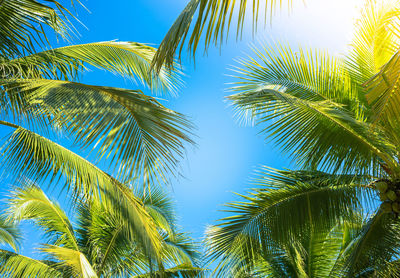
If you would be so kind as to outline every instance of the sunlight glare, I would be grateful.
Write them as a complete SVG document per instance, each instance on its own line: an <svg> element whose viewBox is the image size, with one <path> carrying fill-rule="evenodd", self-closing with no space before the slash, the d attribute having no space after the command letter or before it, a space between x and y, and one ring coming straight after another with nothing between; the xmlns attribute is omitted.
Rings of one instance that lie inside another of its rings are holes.
<svg viewBox="0 0 400 278"><path fill-rule="evenodd" d="M344 52L352 35L354 28L354 23L358 16L364 0L305 0L305 4L300 1L293 1L293 7L290 12L286 11L278 12L278 16L273 19L271 26L274 40L281 40L300 45L326 49L335 52ZM259 37L261 33L261 37L265 38L266 32L260 32L256 35Z"/></svg>

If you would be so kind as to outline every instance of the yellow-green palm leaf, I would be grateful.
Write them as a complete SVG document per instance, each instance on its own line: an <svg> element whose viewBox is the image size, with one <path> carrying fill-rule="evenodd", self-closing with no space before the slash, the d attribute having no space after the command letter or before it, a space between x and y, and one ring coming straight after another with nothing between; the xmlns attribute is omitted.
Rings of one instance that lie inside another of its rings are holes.
<svg viewBox="0 0 400 278"><path fill-rule="evenodd" d="M33 128L52 126L60 127L73 135L76 143L82 147L94 149L98 154L97 159L106 158L108 165L113 165L113 170L118 169L118 177L143 177L147 174L151 180L165 181L168 174L176 175L178 163L178 158L184 155L183 151L185 142L191 143L190 134L191 125L185 116L166 108L153 98L145 95L139 91L116 88L89 85L68 81L41 79L11 79L0 81L2 85L6 86L11 111L17 111L17 115L23 115L28 122L32 122Z"/></svg>
<svg viewBox="0 0 400 278"><path fill-rule="evenodd" d="M235 27L238 38L241 34L246 16L250 14L253 21L253 28L256 28L260 15L264 14L265 18L275 12L277 8L287 7L291 6L292 0L256 0L252 1L244 0L190 0L185 8L173 24L163 40L152 63L158 72L164 64L169 68L174 67L174 59L176 52L181 53L184 46L185 41L188 41L189 50L195 55L199 44L204 39L206 49L213 43L217 45L227 38L232 25Z"/></svg>
<svg viewBox="0 0 400 278"><path fill-rule="evenodd" d="M33 132L18 126L12 124L8 124L16 129L3 151L4 165L10 169L13 169L12 174L30 177L36 181L44 181L48 178L52 181L64 178L66 186L71 189L78 195L91 196L99 198L108 206L121 213L127 220L127 225L128 233L131 239L137 238L145 248L148 255L154 258L158 258L160 251L160 238L152 221L148 214L145 210L141 201L135 197L130 189L117 180L83 158L67 149Z"/></svg>
<svg viewBox="0 0 400 278"><path fill-rule="evenodd" d="M88 64L100 69L104 69L118 75L131 78L141 84L146 85L154 92L161 92L173 94L176 93L181 84L180 76L180 72L176 70L172 71L167 71L163 67L157 75L151 69L151 62L156 52L156 49L145 44L133 42L108 41L104 42L99 42L67 46L48 50L9 60L4 60L0 65L0 75L9 78L23 78L27 79L38 78L52 78L57 77L57 79L76 80Z"/></svg>

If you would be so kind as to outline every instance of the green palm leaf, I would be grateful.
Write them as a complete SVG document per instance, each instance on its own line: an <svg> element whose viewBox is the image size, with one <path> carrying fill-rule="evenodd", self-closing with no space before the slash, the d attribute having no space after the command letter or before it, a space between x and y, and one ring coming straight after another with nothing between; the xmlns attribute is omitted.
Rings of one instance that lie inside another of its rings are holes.
<svg viewBox="0 0 400 278"><path fill-rule="evenodd" d="M21 79L19 80L2 80L2 84L7 86L9 101L14 111L21 111L19 112L32 120L43 118L43 123L50 121L50 125L59 126L73 134L75 138L75 142L83 147L91 147L98 151L98 158L107 157L107 162L118 168L119 177L142 177L146 174L151 180L156 179L166 180L167 174L175 175L178 160L183 154L183 142L192 142L189 137L191 125L183 115L166 108L154 99L143 94L139 91L134 91L123 89L88 85L74 82L43 79Z"/></svg>
<svg viewBox="0 0 400 278"><path fill-rule="evenodd" d="M276 246L284 245L292 241L294 236L301 238L310 234L310 229L324 233L345 219L353 220L357 215L353 213L360 208L360 199L362 195L359 182L363 181L365 177L347 176L337 176L315 171L279 171L269 170L261 174L260 178L256 180L256 184L263 187L248 196L244 196L245 202L228 203L228 211L234 215L221 219L219 224L207 231L207 238L209 249L208 257L212 261L220 257L221 261L215 273L221 275L231 268L259 260L257 250L264 252L265 256L278 255L282 252ZM307 252L318 252L315 248Z"/></svg>
<svg viewBox="0 0 400 278"><path fill-rule="evenodd" d="M343 255L343 263L342 276L343 272L348 277L361 277L368 273L372 274L383 270L387 271L387 264L395 258L398 258L399 254L399 244L398 244L400 235L399 230L399 224L397 220L393 219L393 216L381 210L374 214L362 228L357 236L347 247Z"/></svg>
<svg viewBox="0 0 400 278"><path fill-rule="evenodd" d="M47 245L41 249L42 251L50 254L56 258L61 261L60 266L65 266L72 269L71 273L73 277L92 278L96 278L98 277L90 264L86 258L85 255L80 252L79 251L63 247L52 245Z"/></svg>
<svg viewBox="0 0 400 278"><path fill-rule="evenodd" d="M231 90L240 92L228 97L233 103L239 114L245 117L249 116L258 124L270 123L262 132L267 134L271 138L302 167L317 167L328 170L347 172L359 171L364 174L377 174L382 171L381 162L394 171L400 166L391 156L395 151L393 146L378 127L369 125L365 120L364 115L367 111L360 110L361 107L357 91L353 91L351 80L346 77L346 72L337 61L331 59L323 53L317 53L301 51L297 53L287 47L279 46L276 51L268 51L254 50L260 61L252 59L242 62L242 67L238 69L239 79Z"/></svg>
<svg viewBox="0 0 400 278"><path fill-rule="evenodd" d="M4 55L17 55L27 51L32 52L35 44L42 44L47 41L47 37L44 32L44 27L49 27L65 38L70 30L70 23L67 16L70 16L69 11L57 1L51 0L38 1L32 0L11 0L9 1L1 1L0 6L0 53Z"/></svg>
<svg viewBox="0 0 400 278"><path fill-rule="evenodd" d="M157 278L161 277L170 278L176 277L187 278L204 277L203 274L204 270L201 268L193 267L192 265L188 264L183 264L170 268L166 269L164 272L160 273L151 273L133 276L130 278L153 278L151 277Z"/></svg>
<svg viewBox="0 0 400 278"><path fill-rule="evenodd" d="M164 236L164 242L163 249L165 261L173 265L177 265L182 264L191 265L195 266L200 264L201 255L198 250L198 246L194 243L193 239L189 237L189 235L185 233L180 233L174 231Z"/></svg>
<svg viewBox="0 0 400 278"><path fill-rule="evenodd" d="M47 278L56 277L63 277L62 273L61 273L55 268L43 261L33 259L16 253L4 250L0 250L0 276L9 278L16 277L43 277Z"/></svg>
<svg viewBox="0 0 400 278"><path fill-rule="evenodd" d="M9 221L6 217L0 216L0 244L8 245L10 246L16 251L18 250L18 246L21 238L20 232L17 226L13 222Z"/></svg>
<svg viewBox="0 0 400 278"><path fill-rule="evenodd" d="M398 50L400 46L400 35L398 31L400 26L400 12L395 1L370 1L363 11L352 46L352 50L350 58L350 62L352 66L358 73L358 77L357 81L361 84L365 83L368 91L367 97L368 101L372 106L374 114L374 121L388 121L399 116L397 105L399 101L397 94L399 62L398 64L399 55Z"/></svg>
<svg viewBox="0 0 400 278"><path fill-rule="evenodd" d="M16 189L11 195L7 202L9 215L14 219L19 221L24 220L34 220L38 226L43 229L47 237L55 244L64 246L72 249L79 250L72 225L62 209L61 209L59 205L49 200L42 190L38 187L34 185L26 185L22 188Z"/></svg>
<svg viewBox="0 0 400 278"><path fill-rule="evenodd" d="M246 15L250 13L253 20L253 27L255 31L259 16L263 11L266 20L267 15L272 15L276 10L278 5L282 9L283 3L287 3L288 8L291 6L292 0L281 1L273 0L256 0L252 1L242 0L190 0L185 8L173 24L160 45L153 62L154 67L159 71L164 64L169 68L174 67L174 61L175 53L178 52L180 57L185 41L188 39L188 46L194 56L203 35L206 50L213 43L215 44L222 43L228 36L231 25L237 18L236 27L236 33L237 37L241 36ZM198 16L195 17L196 11ZM192 30L190 35L189 30Z"/></svg>
<svg viewBox="0 0 400 278"><path fill-rule="evenodd" d="M84 202L79 206L79 227L78 231L80 246L82 247L82 251L87 257L99 277L103 275L108 276L120 263L129 249L129 259L135 262L135 266L140 266L147 263L148 259L145 255L146 251L136 242L131 240L127 231L127 222L119 212L102 204L95 199L90 201ZM132 265L123 265L122 272L126 273L132 269Z"/></svg>
<svg viewBox="0 0 400 278"><path fill-rule="evenodd" d="M27 79L46 78L68 79L76 80L86 64L126 77L135 79L144 85L148 85L151 90L155 92L164 92L175 93L181 84L180 71L168 71L163 68L158 75L151 71L150 65L156 49L145 44L130 42L107 41L84 44L67 46L44 51L19 58L3 62L0 66L3 70L3 74L9 78L13 76L20 77Z"/></svg>
<svg viewBox="0 0 400 278"><path fill-rule="evenodd" d="M57 180L64 176L66 182L66 186L72 189L75 193L87 196L93 195L100 197L105 204L114 210L119 211L128 223L127 232L132 240L138 237L145 248L149 255L157 257L159 253L160 243L159 236L151 219L145 210L141 201L134 196L131 190L114 178L102 171L94 165L76 154L49 140L41 136L23 128L15 125L10 125L16 128L8 143L3 150L3 165L9 169L14 169L11 174L24 176L31 178L36 181L45 181L47 177L51 180Z"/></svg>
<svg viewBox="0 0 400 278"><path fill-rule="evenodd" d="M172 200L165 190L163 190L160 186L152 184L148 184L147 186L136 185L133 189L134 194L142 201L146 210L152 218L156 225L159 230L163 233L169 234L173 234L176 227L176 223L177 219L175 214L174 205Z"/></svg>

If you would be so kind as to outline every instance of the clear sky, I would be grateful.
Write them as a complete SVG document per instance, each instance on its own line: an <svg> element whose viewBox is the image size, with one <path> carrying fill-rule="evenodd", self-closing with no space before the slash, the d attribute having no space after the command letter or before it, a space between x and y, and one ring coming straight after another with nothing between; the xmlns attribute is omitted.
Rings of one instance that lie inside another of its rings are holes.
<svg viewBox="0 0 400 278"><path fill-rule="evenodd" d="M290 16L285 12L273 20L272 26L268 25L265 29L259 28L256 38L252 39L250 24L242 41L236 42L234 37L220 49L211 48L207 56L203 56L201 48L196 59L196 66L184 55L183 63L185 70L184 85L177 98L166 98L165 105L170 108L189 116L197 127L195 140L198 146L187 148L187 156L182 162L182 173L184 177L174 181L170 188L177 205L177 212L180 217L179 223L187 231L192 232L196 239L201 239L206 226L225 214L219 212L223 203L237 199L232 192L244 193L250 188L249 179L260 164L275 168L296 167L283 158L278 149L271 143L266 142L257 127L245 127L240 125L234 117L233 111L225 100L227 83L231 82L229 67L236 64L234 59L250 53L249 43L253 41L257 44L271 40L288 42L294 46L300 45L326 49L335 54L344 52L352 31L353 17L356 13L359 0L306 0L307 5L295 4ZM79 28L81 36L74 43L82 43L117 39L123 41L133 41L158 45L173 22L185 5L188 0L83 0L90 13L82 9L78 9L78 16L88 29ZM86 83L135 89L137 86L131 82L97 70L83 74L81 81ZM38 238L28 228L26 235L31 237L30 243ZM0 137L6 132L0 128ZM65 45L62 42L54 47Z"/></svg>

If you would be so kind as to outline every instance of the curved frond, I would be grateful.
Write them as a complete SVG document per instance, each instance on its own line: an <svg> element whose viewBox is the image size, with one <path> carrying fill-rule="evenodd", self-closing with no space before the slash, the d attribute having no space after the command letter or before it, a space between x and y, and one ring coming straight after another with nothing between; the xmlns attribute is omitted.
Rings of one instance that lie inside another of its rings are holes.
<svg viewBox="0 0 400 278"><path fill-rule="evenodd" d="M22 188L15 189L7 201L8 209L8 214L14 219L18 221L25 220L32 220L43 230L48 238L56 245L61 245L72 249L79 250L72 225L64 212L59 205L51 201L39 187L27 184Z"/></svg>
<svg viewBox="0 0 400 278"><path fill-rule="evenodd" d="M160 71L163 66L165 66L170 69L173 69L174 65L174 58L178 48L181 44L179 52L181 53L183 46L183 44L188 34L191 23L201 1L202 0L190 0L184 9L171 27L170 29L161 43L153 59L152 66L156 71ZM179 61L180 59L180 54L179 55Z"/></svg>
<svg viewBox="0 0 400 278"><path fill-rule="evenodd" d="M239 59L239 65L232 69L237 80L233 82L230 90L234 92L253 92L268 86L277 89L282 89L294 96L312 101L322 101L331 100L343 106L354 113L357 119L363 119L363 114L368 111L359 110L359 103L363 101L353 83L353 80L348 77L346 68L343 60L339 58L330 56L328 52L317 50L300 48L294 49L285 44L275 43L270 45L266 44L261 47L252 46L252 55L245 59Z"/></svg>
<svg viewBox="0 0 400 278"><path fill-rule="evenodd" d="M13 108L23 114L26 110L35 112L36 117L40 115L45 118L52 118L50 124L60 126L73 134L75 138L75 142L83 147L91 147L98 152L97 158L107 157L107 162L118 170L119 177L143 177L148 174L150 181L154 179L167 180L167 174L176 174L178 159L184 155L183 143L193 143L189 137L191 125L185 116L166 108L153 98L145 95L139 91L134 91L118 88L95 86L72 82L43 79L2 80L1 84L7 86L7 93Z"/></svg>
<svg viewBox="0 0 400 278"><path fill-rule="evenodd" d="M164 270L166 271L161 272L151 273L133 276L130 278L162 278L160 277L171 278L177 277L184 278L199 278L204 277L203 273L204 275L205 270L201 268L195 267L189 264L184 264L169 268Z"/></svg>
<svg viewBox="0 0 400 278"><path fill-rule="evenodd" d="M364 115L366 111L360 110L360 103L358 93L353 86L339 62L321 53L306 52L302 51L296 53L288 47L279 46L277 50L265 49L265 51L255 50L256 55L261 61L251 59L242 63L242 67L237 69L239 81L230 90L240 92L228 97L241 115L248 116L258 124L269 124L262 132L273 140L301 166L316 168L332 171L351 172L356 171L363 174L377 174L382 171L380 163L384 163L392 170L399 168L398 162L392 157L396 150L378 126L373 127L365 121Z"/></svg>
<svg viewBox="0 0 400 278"><path fill-rule="evenodd" d="M346 219L352 220L356 216L355 212L361 209L360 201L362 194L360 190L360 183L365 177L332 175L314 171L278 171L270 170L261 174L260 178L256 180L256 184L261 187L248 196L243 196L246 200L242 202L229 203L227 212L234 214L220 220L219 224L209 229L207 233L208 251L208 258L212 261L220 257L221 261L216 271L219 276L226 270L241 264L241 260L253 262L258 260L257 250L267 255L276 254L276 244L285 246L288 242L292 242L293 238L302 238L310 234L310 229L317 231L329 231L339 223Z"/></svg>
<svg viewBox="0 0 400 278"><path fill-rule="evenodd" d="M16 224L12 222L8 219L6 217L0 216L0 244L8 245L14 249L16 252L18 249L19 242L21 238L20 231Z"/></svg>
<svg viewBox="0 0 400 278"><path fill-rule="evenodd" d="M19 254L4 250L0 250L0 275L5 278L20 277L41 277L46 278L61 277L65 277L58 270L49 265L43 261L33 259Z"/></svg>
<svg viewBox="0 0 400 278"><path fill-rule="evenodd" d="M96 278L98 277L90 264L84 255L79 251L63 247L52 245L47 245L40 250L51 255L61 261L58 266L65 266L72 269L72 277L92 278Z"/></svg>
<svg viewBox="0 0 400 278"><path fill-rule="evenodd" d="M228 36L231 25L235 24L236 28L236 36L240 38L243 28L246 15L250 13L253 20L253 29L255 30L259 20L259 15L264 12L265 19L276 11L277 7L281 8L285 3L289 8L293 0L256 0L252 1L242 0L190 0L185 8L174 23L161 43L153 62L155 68L159 71L164 64L169 68L174 67L174 58L177 51L180 56L186 40L188 40L188 47L194 57L200 41L204 40L206 51L211 44L221 44Z"/></svg>
<svg viewBox="0 0 400 278"><path fill-rule="evenodd" d="M0 68L8 78L12 77L29 79L44 78L54 78L67 80L71 79L76 80L83 69L85 69L87 64L125 77L129 77L148 87L155 92L163 92L176 93L182 82L180 78L180 72L176 70L170 71L163 69L157 74L152 71L150 65L156 49L145 44L133 42L107 41L103 42L99 42L67 46L44 51L8 61L4 61Z"/></svg>
<svg viewBox="0 0 400 278"><path fill-rule="evenodd" d="M366 96L373 109L375 121L383 121L390 122L392 118L397 119L400 114L398 107L399 100L398 93L399 73L400 65L399 61L400 53L398 50L400 46L400 10L398 7L399 1L374 1L370 0L364 9L356 37L355 36L352 56L353 64L357 63L359 67L358 73L365 78L360 78L360 82L365 83L368 92Z"/></svg>
<svg viewBox="0 0 400 278"><path fill-rule="evenodd" d="M361 228L359 233L347 247L343 255L342 264L343 265L342 272L348 277L363 277L363 275L377 273L381 269L386 269L388 263L394 259L399 257L400 240L399 223L391 214L385 213L381 210L377 210L379 211L369 219L365 225Z"/></svg>
<svg viewBox="0 0 400 278"><path fill-rule="evenodd" d="M17 128L3 150L3 165L9 168L12 175L19 176L24 176L30 178L35 181L45 181L48 177L50 181L58 180L63 176L67 187L71 188L77 194L100 196L105 205L120 213L128 223L127 232L131 239L138 238L143 245L148 255L153 257L158 257L160 246L160 239L152 220L145 210L141 201L135 197L130 189L111 176L101 170L97 167L78 155L51 141L37 134L18 126L14 125Z"/></svg>
<svg viewBox="0 0 400 278"><path fill-rule="evenodd" d="M200 262L200 256L199 247L189 235L185 233L175 232L164 236L163 252L165 260L169 262L170 264L175 265L184 264L198 266Z"/></svg>
<svg viewBox="0 0 400 278"><path fill-rule="evenodd" d="M149 185L149 187L138 185L133 189L135 196L141 199L143 203L146 210L153 219L158 228L164 231L168 234L172 234L176 226L176 217L173 202L170 196L158 185Z"/></svg>
<svg viewBox="0 0 400 278"><path fill-rule="evenodd" d="M135 261L138 266L142 260L149 260L144 254L147 252L136 241L129 237L127 230L128 223L119 212L95 200L82 203L79 207L79 215L78 213L79 227L78 232L81 246L83 247L82 251L87 257L99 277L103 275L109 276L116 266L124 260L127 253L131 252L129 260ZM122 271L128 273L132 266L124 265Z"/></svg>
<svg viewBox="0 0 400 278"><path fill-rule="evenodd" d="M373 130L368 124L353 118L349 112L330 101L311 101L298 98L284 91L265 88L255 92L233 95L229 97L238 108L243 111L251 111L260 119L256 120L259 124L271 123L262 131L275 141L285 153L289 154L300 166L313 168L320 167L325 170L349 172L355 171L362 174L372 173L377 176L382 171L381 162L385 164L394 172L399 168L399 164L391 155L395 153L395 148L384 136L382 132L378 133L377 129Z"/></svg>
<svg viewBox="0 0 400 278"><path fill-rule="evenodd" d="M382 66L388 62L394 53L398 49L400 41L396 35L396 31L400 26L400 11L397 7L396 1L391 1L383 0L381 1L371 0L366 1L355 25L354 36L351 43L350 52L346 60L352 72L352 76L358 84L363 84L380 70Z"/></svg>
<svg viewBox="0 0 400 278"><path fill-rule="evenodd" d="M104 275L109 276L119 275L124 277L128 275L143 273L150 270L157 271L144 255L143 249L134 241L130 240L126 233L126 220L118 213L107 208L94 200L90 202L82 204L79 209L79 227L78 232L81 245L85 247L83 252L91 263L98 276ZM158 226L159 220L154 220L156 225L163 237L161 249L161 258L163 267L172 267L178 265L184 264L196 266L199 259L199 255L197 247L189 237L182 233L176 233L173 229L173 223L168 223L167 219L163 215L163 219L171 226L167 229ZM157 193L154 200L157 204ZM147 211L148 205L144 204ZM151 190L151 195L155 192ZM164 233L168 230L168 234Z"/></svg>
<svg viewBox="0 0 400 278"><path fill-rule="evenodd" d="M42 1L30 0L14 0L10 1L0 1L0 53L6 56L11 56L18 55L26 51L33 52L35 44L42 44L48 40L44 31L45 26L52 28L57 33L66 38L70 29L70 23L68 19L70 15L69 11L60 3L54 0L46 0Z"/></svg>

